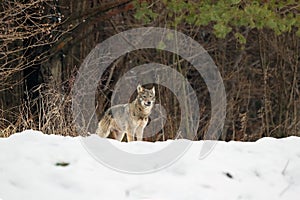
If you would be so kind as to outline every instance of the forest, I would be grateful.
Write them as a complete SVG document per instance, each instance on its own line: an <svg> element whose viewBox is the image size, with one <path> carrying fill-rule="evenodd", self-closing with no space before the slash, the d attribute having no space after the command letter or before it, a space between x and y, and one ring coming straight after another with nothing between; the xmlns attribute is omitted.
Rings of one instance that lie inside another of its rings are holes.
<svg viewBox="0 0 300 200"><path fill-rule="evenodd" d="M81 1L63 0L1 0L0 11L0 137L7 137L15 133L29 129L38 130L44 133L68 136L76 136L81 134L74 123L72 112L72 90L80 67L89 53L99 44L110 37L127 30L144 27L157 27L171 29L183 33L199 43L212 58L222 77L226 93L226 119L219 140L255 141L263 137L275 137L300 136L300 3L295 0L280 1L276 0L212 0L188 0L184 1L172 0L153 1L149 0L85 0ZM173 68L186 77L196 94L199 105L199 119L197 133L193 140L204 140L211 116L211 106L210 95L205 82L190 63L181 57L170 52L156 49L142 49L129 52L114 61L99 78L95 106L96 113L98 120L110 106L110 101L114 88L121 77L136 66L149 63L160 63ZM178 100L169 89L158 84L153 84L157 92L156 103L162 105L166 111L164 128L146 140L151 142L184 137L176 133L181 121L181 112ZM171 77L159 77L166 80ZM133 93L131 100L135 97Z"/></svg>

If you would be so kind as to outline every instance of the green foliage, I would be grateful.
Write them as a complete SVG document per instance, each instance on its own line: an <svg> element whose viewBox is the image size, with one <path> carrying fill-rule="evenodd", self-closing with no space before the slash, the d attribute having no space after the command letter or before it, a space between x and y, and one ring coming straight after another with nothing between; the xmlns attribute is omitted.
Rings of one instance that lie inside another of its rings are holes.
<svg viewBox="0 0 300 200"><path fill-rule="evenodd" d="M165 8L164 12L167 14L169 20L167 26L174 27L181 23L187 23L192 25L201 26L213 25L215 35L220 38L225 38L229 33L234 31L234 34L241 44L246 42L245 37L240 33L237 30L242 27L248 29L261 29L266 28L272 30L279 35L286 32L290 32L294 27L297 31L297 35L300 36L300 29L299 4L297 0L289 0L285 1L271 0L267 1L263 0L242 0L221 0L213 1L203 0L193 1L163 0L158 6L155 3L149 4L145 2L138 4L136 14L136 18L149 23L162 13L156 13L155 8Z"/></svg>
<svg viewBox="0 0 300 200"><path fill-rule="evenodd" d="M143 22L147 24L154 20L158 15L158 14L152 11L146 2L142 2L142 3L135 2L135 6L137 9L135 14L135 18L139 20L143 20Z"/></svg>
<svg viewBox="0 0 300 200"><path fill-rule="evenodd" d="M237 32L236 34L235 32L235 38L242 44L246 44L246 39L242 34Z"/></svg>
<svg viewBox="0 0 300 200"><path fill-rule="evenodd" d="M157 46L156 48L162 50L164 50L166 47L165 43L162 41L160 41Z"/></svg>

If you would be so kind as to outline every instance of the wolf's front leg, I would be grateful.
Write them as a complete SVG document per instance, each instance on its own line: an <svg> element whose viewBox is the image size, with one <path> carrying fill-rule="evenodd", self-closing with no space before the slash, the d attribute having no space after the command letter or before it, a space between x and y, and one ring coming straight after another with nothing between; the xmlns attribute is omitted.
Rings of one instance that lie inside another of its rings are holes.
<svg viewBox="0 0 300 200"><path fill-rule="evenodd" d="M121 142L122 142L123 137L124 139L125 133L126 132L121 132L117 134L116 135L115 139Z"/></svg>
<svg viewBox="0 0 300 200"><path fill-rule="evenodd" d="M136 128L134 124L129 124L127 128L126 127L127 142L130 142L135 140L135 136Z"/></svg>
<svg viewBox="0 0 300 200"><path fill-rule="evenodd" d="M143 137L144 127L140 126L136 129L136 135L137 141L142 141L143 139Z"/></svg>
<svg viewBox="0 0 300 200"><path fill-rule="evenodd" d="M126 133L127 137L127 142L135 141L134 140L134 135L130 132L128 132Z"/></svg>

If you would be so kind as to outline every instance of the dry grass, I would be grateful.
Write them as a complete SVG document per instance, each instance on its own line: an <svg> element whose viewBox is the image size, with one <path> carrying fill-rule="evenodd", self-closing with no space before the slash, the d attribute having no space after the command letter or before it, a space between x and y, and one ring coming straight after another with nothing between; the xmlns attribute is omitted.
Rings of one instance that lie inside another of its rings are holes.
<svg viewBox="0 0 300 200"><path fill-rule="evenodd" d="M77 136L76 130L72 119L71 104L71 98L70 93L65 94L52 86L46 85L41 85L34 91L39 95L34 99L30 100L29 98L24 101L22 105L20 105L18 109L19 113L14 113L15 121L11 122L7 121L4 117L0 119L1 125L0 127L2 131L0 137L6 137L17 132L22 131L28 129L39 130L46 134L55 134L67 136ZM6 113L3 110L2 113Z"/></svg>

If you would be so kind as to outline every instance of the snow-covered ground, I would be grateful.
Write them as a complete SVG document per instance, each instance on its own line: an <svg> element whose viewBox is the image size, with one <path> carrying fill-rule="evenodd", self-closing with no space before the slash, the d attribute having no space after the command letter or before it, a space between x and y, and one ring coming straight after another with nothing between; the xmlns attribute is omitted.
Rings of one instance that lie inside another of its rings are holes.
<svg viewBox="0 0 300 200"><path fill-rule="evenodd" d="M202 160L198 160L200 148L204 141L194 142L186 154L171 166L154 173L139 175L121 173L110 169L97 162L85 149L82 145L79 137L75 138L50 135L45 135L36 131L25 131L0 140L0 200L63 200L70 199L75 200L124 199L183 200L248 199L258 200L277 199L296 200L300 199L300 138L292 137L282 139L264 138L254 143L236 142L219 142L209 156ZM157 149L164 146L164 142L150 143L141 142L121 143L114 141L114 145L131 146L135 149L146 147ZM59 166L66 164L68 166Z"/></svg>

